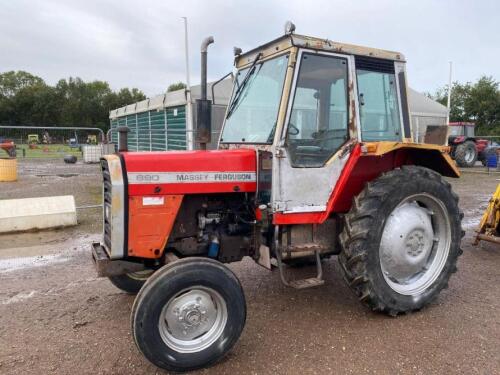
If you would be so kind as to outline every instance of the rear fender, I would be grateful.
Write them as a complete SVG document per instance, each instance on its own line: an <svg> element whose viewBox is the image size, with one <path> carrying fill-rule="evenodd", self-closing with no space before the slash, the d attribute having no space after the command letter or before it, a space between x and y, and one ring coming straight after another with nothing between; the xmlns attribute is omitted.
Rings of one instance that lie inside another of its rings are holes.
<svg viewBox="0 0 500 375"><path fill-rule="evenodd" d="M322 219L324 221L332 212L346 212L350 209L353 198L361 192L367 182L373 180L384 173L404 165L416 165L425 167L435 171L444 176L458 178L460 173L455 163L447 152L448 148L443 146L427 144L399 143L388 142L364 143L360 148L359 156L354 152L351 157L355 158L352 163L352 168L344 170L340 179L335 188L328 206L329 210ZM349 181L341 186L342 181ZM343 176L345 172L349 176Z"/></svg>

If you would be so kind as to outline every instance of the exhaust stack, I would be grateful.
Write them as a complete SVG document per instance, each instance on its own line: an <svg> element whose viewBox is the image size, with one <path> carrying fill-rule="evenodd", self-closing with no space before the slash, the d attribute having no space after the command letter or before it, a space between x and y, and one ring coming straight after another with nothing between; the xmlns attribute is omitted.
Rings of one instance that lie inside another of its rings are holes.
<svg viewBox="0 0 500 375"><path fill-rule="evenodd" d="M196 140L200 145L200 150L206 150L207 144L211 142L211 101L207 99L207 54L208 46L214 42L214 38L210 36L202 40L201 49L201 94L200 99L196 100L197 108L197 119Z"/></svg>

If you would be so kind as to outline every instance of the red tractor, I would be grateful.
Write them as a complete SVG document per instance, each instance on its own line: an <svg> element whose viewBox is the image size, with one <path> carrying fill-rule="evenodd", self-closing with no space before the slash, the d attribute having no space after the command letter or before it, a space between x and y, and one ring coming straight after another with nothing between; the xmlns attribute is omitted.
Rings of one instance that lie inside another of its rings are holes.
<svg viewBox="0 0 500 375"><path fill-rule="evenodd" d="M16 156L16 148L15 144L13 140L4 138L0 138L0 149L4 150L10 158L15 158Z"/></svg>
<svg viewBox="0 0 500 375"><path fill-rule="evenodd" d="M129 293L138 293L132 309L132 332L137 347L149 361L162 368L173 371L184 371L210 366L224 356L236 344L245 324L246 304L243 289L237 277L225 264L249 257L264 267L277 272L284 285L298 289L324 285L322 260L337 255L343 276L357 298L370 309L393 316L421 309L447 287L450 276L455 272L463 234L457 196L442 176L459 177L459 171L443 146L413 143L407 92L406 61L401 53L358 46L294 34L290 23L286 35L243 54L235 48L235 80L217 151L127 152L127 127L119 127L119 152L102 158L104 214L104 241L92 244L92 252L99 276L107 276L115 286ZM211 38L202 43L202 100L197 104L197 141L208 142L210 134L210 102L206 100L206 51ZM312 261L316 263L315 274L305 279L293 278L291 263Z"/></svg>
<svg viewBox="0 0 500 375"><path fill-rule="evenodd" d="M476 138L474 134L475 123L469 122L451 122L449 124L450 130L448 139L448 143L451 148L451 155L460 167L473 167L476 161L478 160L485 164L486 160L486 156L485 151L489 144L488 140Z"/></svg>

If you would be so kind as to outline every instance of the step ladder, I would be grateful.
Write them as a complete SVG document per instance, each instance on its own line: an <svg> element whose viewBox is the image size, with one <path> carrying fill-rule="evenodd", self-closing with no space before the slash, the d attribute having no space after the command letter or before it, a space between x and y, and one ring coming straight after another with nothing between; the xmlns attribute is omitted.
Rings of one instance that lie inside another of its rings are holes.
<svg viewBox="0 0 500 375"><path fill-rule="evenodd" d="M285 274L285 266L282 260L282 254L283 248L281 244L280 234L278 226L275 227L275 253L281 280L284 285L297 289L304 289L319 286L324 284L320 253L322 247L312 244L309 246L305 245L313 250L315 255L316 269L317 273L315 277L292 280L288 280ZM286 251L290 252L297 251L304 251L304 246L299 247L298 249L288 245Z"/></svg>

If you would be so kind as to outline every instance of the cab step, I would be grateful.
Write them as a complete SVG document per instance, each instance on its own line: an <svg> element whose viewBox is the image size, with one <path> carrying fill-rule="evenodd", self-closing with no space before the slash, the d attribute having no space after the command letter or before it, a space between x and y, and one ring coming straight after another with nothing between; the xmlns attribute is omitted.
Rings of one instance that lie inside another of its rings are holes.
<svg viewBox="0 0 500 375"><path fill-rule="evenodd" d="M312 278L301 279L292 281L289 282L289 286L290 286L296 289L303 289L310 288L323 285L325 281L322 279L316 277L312 277Z"/></svg>
<svg viewBox="0 0 500 375"><path fill-rule="evenodd" d="M308 244L307 248L314 252L316 265L317 274L316 277L301 279L293 280L289 281L285 274L285 266L282 260L282 251L284 250L281 244L279 228L280 227L276 226L275 231L275 252L276 258L281 280L284 285L297 289L302 289L314 287L324 284L320 253L322 249L314 244ZM304 248L302 245L301 252Z"/></svg>
<svg viewBox="0 0 500 375"><path fill-rule="evenodd" d="M304 244L295 245L291 245L283 246L283 252L285 253L292 252L290 253L303 252L326 251L327 247L324 246L319 244L313 243L302 243Z"/></svg>

